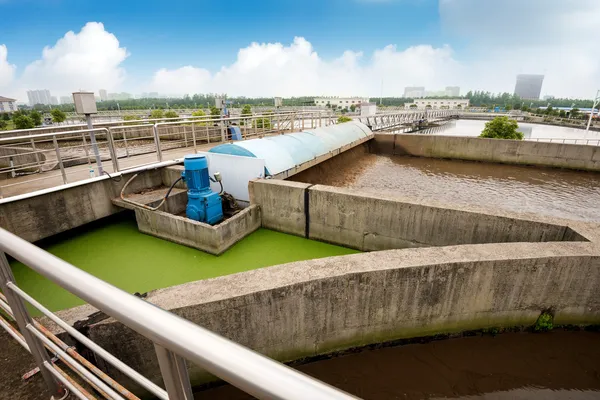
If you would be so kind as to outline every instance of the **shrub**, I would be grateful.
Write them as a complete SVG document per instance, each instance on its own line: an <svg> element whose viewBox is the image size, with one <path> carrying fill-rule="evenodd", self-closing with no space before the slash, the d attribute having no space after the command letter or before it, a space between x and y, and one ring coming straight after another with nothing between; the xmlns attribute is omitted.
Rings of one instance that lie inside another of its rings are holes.
<svg viewBox="0 0 600 400"><path fill-rule="evenodd" d="M546 311L545 311L540 314L540 315L534 325L534 331L537 332L544 332L549 331L553 329L553 316L550 312Z"/></svg>
<svg viewBox="0 0 600 400"><path fill-rule="evenodd" d="M522 132L517 131L518 125L516 121L509 118L505 116L495 117L492 121L487 122L484 129L479 137L484 138L507 139L522 140L524 136Z"/></svg>
<svg viewBox="0 0 600 400"><path fill-rule="evenodd" d="M352 118L345 116L344 117L343 115L338 118L337 123L339 124L352 121Z"/></svg>
<svg viewBox="0 0 600 400"><path fill-rule="evenodd" d="M150 118L153 119L159 119L164 118L164 115L163 110L157 109L156 110L152 110L152 111L150 114Z"/></svg>

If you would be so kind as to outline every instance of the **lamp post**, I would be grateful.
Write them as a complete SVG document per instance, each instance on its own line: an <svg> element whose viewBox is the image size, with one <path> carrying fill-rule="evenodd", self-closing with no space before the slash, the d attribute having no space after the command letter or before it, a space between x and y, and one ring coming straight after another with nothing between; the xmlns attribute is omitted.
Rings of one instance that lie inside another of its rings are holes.
<svg viewBox="0 0 600 400"><path fill-rule="evenodd" d="M598 90L594 99L592 107L590 113L590 117L589 117L586 129L586 132L588 132L590 127L594 111L595 107L600 104L600 90ZM599 117L600 115L600 106L599 108Z"/></svg>

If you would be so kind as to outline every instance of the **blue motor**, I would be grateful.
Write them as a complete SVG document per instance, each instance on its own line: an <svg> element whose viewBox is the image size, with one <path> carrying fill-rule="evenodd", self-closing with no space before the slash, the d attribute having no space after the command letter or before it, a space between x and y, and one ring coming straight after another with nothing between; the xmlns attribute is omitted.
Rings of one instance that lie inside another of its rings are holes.
<svg viewBox="0 0 600 400"><path fill-rule="evenodd" d="M223 219L222 201L220 195L214 192L210 188L210 182L207 159L204 155L186 155L184 161L184 172L182 172L182 177L188 188L188 203L186 209L186 214L188 218L213 225L219 222Z"/></svg>

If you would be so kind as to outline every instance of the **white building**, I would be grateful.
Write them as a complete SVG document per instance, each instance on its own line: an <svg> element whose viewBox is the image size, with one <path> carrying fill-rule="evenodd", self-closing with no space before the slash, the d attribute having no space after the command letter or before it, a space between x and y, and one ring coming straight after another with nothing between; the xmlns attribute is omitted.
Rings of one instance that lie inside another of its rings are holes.
<svg viewBox="0 0 600 400"><path fill-rule="evenodd" d="M108 99L108 94L106 90L104 89L100 89L99 92L100 100L103 101L107 101Z"/></svg>
<svg viewBox="0 0 600 400"><path fill-rule="evenodd" d="M463 109L469 107L469 101L470 100L466 99L425 98L427 99L417 99L412 103L405 103L405 109L423 109L427 108L436 109Z"/></svg>
<svg viewBox="0 0 600 400"><path fill-rule="evenodd" d="M18 108L16 104L16 99L9 98L1 96L0 97L0 113L12 113L18 110Z"/></svg>
<svg viewBox="0 0 600 400"><path fill-rule="evenodd" d="M30 106L33 106L37 104L49 105L53 103L51 103L51 95L49 90L46 89L42 90L31 90L27 91L27 94Z"/></svg>
<svg viewBox="0 0 600 400"><path fill-rule="evenodd" d="M320 106L325 106L329 105L331 107L335 106L338 108L349 108L353 105L358 106L362 103L368 103L370 98L358 97L320 97L314 99L315 105Z"/></svg>
<svg viewBox="0 0 600 400"><path fill-rule="evenodd" d="M425 96L425 87L405 87L404 92L404 98L421 98Z"/></svg>

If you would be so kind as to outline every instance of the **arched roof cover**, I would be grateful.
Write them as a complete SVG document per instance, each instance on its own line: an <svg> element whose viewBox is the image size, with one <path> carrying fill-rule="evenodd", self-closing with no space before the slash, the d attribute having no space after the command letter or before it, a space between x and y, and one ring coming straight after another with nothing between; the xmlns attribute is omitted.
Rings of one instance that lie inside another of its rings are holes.
<svg viewBox="0 0 600 400"><path fill-rule="evenodd" d="M306 131L237 142L230 144L223 144L212 148L209 152L252 157L260 158L265 160L266 175L275 175L304 163L324 154L328 153L372 134L371 130L365 125L357 121L353 121L345 123L307 130Z"/></svg>

